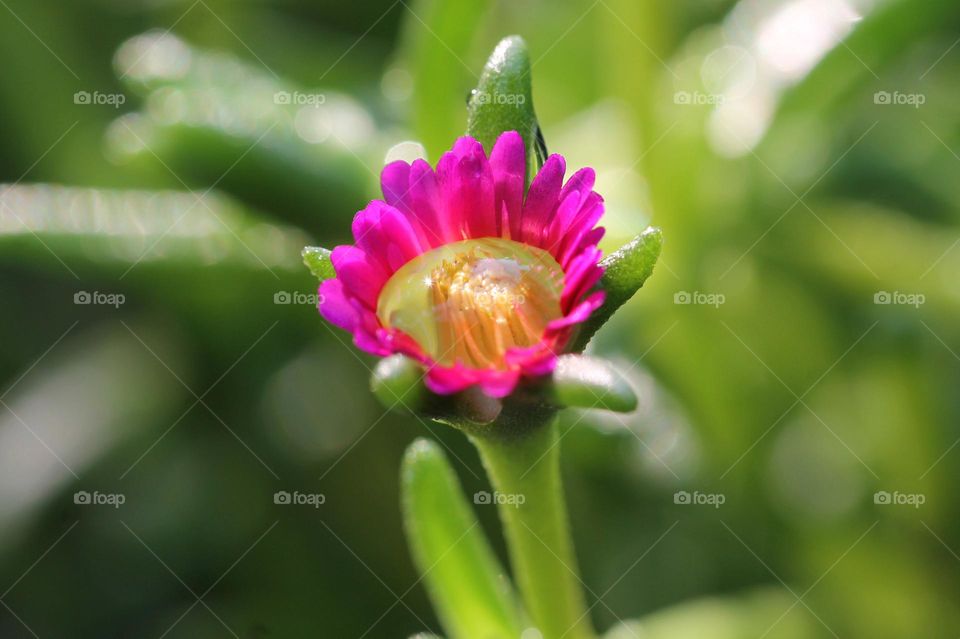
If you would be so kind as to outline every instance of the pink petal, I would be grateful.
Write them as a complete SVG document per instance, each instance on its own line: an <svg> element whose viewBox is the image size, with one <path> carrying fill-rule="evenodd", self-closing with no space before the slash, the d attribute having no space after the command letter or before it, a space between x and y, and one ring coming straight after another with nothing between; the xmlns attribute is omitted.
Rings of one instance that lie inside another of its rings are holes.
<svg viewBox="0 0 960 639"><path fill-rule="evenodd" d="M502 227L498 227L498 235L517 240L521 238L520 230L523 201L523 194L526 166L525 148L521 135L515 131L507 131L500 135L491 151L489 161L492 170L495 192L495 211L501 211L506 208L509 225L509 235L504 235Z"/></svg>
<svg viewBox="0 0 960 639"><path fill-rule="evenodd" d="M526 376L538 376L548 374L555 368L557 356L547 344L543 342L526 348L511 348L505 354L505 360L509 366L519 368Z"/></svg>
<svg viewBox="0 0 960 639"><path fill-rule="evenodd" d="M383 209L381 219L381 231L388 240L387 261L392 270L395 271L412 259L429 249L422 246L420 238L413 228L407 217L397 210L389 207Z"/></svg>
<svg viewBox="0 0 960 639"><path fill-rule="evenodd" d="M338 278L342 283L343 288L351 296L361 301L370 309L375 309L379 293L387 279L387 273L361 249L353 246L337 246L331 254L331 261Z"/></svg>
<svg viewBox="0 0 960 639"><path fill-rule="evenodd" d="M575 324L581 323L587 320L594 311L602 305L606 295L605 291L596 291L589 296L575 307L564 317L551 321L547 326L547 332L556 332Z"/></svg>
<svg viewBox="0 0 960 639"><path fill-rule="evenodd" d="M380 339L381 327L379 321L374 313L363 306L361 302L352 299L357 314L358 322L353 331L354 343L361 349L374 355L383 356L391 354L389 346Z"/></svg>
<svg viewBox="0 0 960 639"><path fill-rule="evenodd" d="M480 147L480 152L483 153L482 145L477 140L470 136L461 136L454 144L450 152L459 158L466 157L472 155L476 152L477 147Z"/></svg>
<svg viewBox="0 0 960 639"><path fill-rule="evenodd" d="M561 243L559 252L560 256L559 261L562 265L568 262L573 256L581 251L581 240L591 232L604 213L603 201L599 199L588 199L575 218L571 223Z"/></svg>
<svg viewBox="0 0 960 639"><path fill-rule="evenodd" d="M586 167L579 170L572 176L568 179L561 192L559 198L561 200L568 196L570 192L577 191L583 193L587 193L591 191L595 182L595 172L591 167Z"/></svg>
<svg viewBox="0 0 960 639"><path fill-rule="evenodd" d="M464 390L476 382L475 377L461 367L447 368L436 366L432 366L428 371L425 377L425 385L432 391L439 394L448 395Z"/></svg>
<svg viewBox="0 0 960 639"><path fill-rule="evenodd" d="M605 234L605 227L595 227L583 235L578 237L565 252L561 262L561 266L566 269L572 260L578 255L588 250L597 246Z"/></svg>
<svg viewBox="0 0 960 639"><path fill-rule="evenodd" d="M392 353L401 353L425 365L429 365L433 363L416 341L404 332L394 329L380 329L378 335L380 342L389 348Z"/></svg>
<svg viewBox="0 0 960 639"><path fill-rule="evenodd" d="M323 317L333 324L348 331L352 331L358 320L355 311L344 293L342 282L334 278L321 282L318 289L318 310Z"/></svg>
<svg viewBox="0 0 960 639"><path fill-rule="evenodd" d="M581 208L581 192L573 191L561 200L554 217L547 230L543 233L543 244L542 248L552 254L562 266L563 261L561 258L563 249L568 235Z"/></svg>
<svg viewBox="0 0 960 639"><path fill-rule="evenodd" d="M480 379L479 384L484 393L491 397L500 398L507 396L513 391L520 379L520 371L491 371Z"/></svg>
<svg viewBox="0 0 960 639"><path fill-rule="evenodd" d="M460 138L452 151L444 154L438 164L437 173L441 194L443 216L448 224L448 241L456 241L473 238L494 236L496 232L496 213L493 207L493 180L491 170L481 145L471 138Z"/></svg>
<svg viewBox="0 0 960 639"><path fill-rule="evenodd" d="M351 227L355 245L362 250L379 266L385 270L390 270L385 258L386 246L383 240L380 225L381 211L384 203L374 199L365 208L357 212L353 220Z"/></svg>
<svg viewBox="0 0 960 639"><path fill-rule="evenodd" d="M523 208L521 224L522 241L535 246L542 246L542 238L557 207L559 195L565 170L565 162L562 156L555 154L550 156L530 185Z"/></svg>
<svg viewBox="0 0 960 639"><path fill-rule="evenodd" d="M410 213L409 196L410 170L411 166L402 160L393 162L385 166L381 173L381 189L386 203L405 213Z"/></svg>
<svg viewBox="0 0 960 639"><path fill-rule="evenodd" d="M571 261L570 267L565 271L564 289L561 296L561 307L566 309L576 302L591 287L602 277L603 269L597 265L602 253L598 248L594 247L586 250Z"/></svg>
<svg viewBox="0 0 960 639"><path fill-rule="evenodd" d="M409 176L408 197L412 221L416 223L422 243L426 246L435 247L454 240L446 219L440 215L441 207L440 191L433 168L425 160L417 159L412 164Z"/></svg>
<svg viewBox="0 0 960 639"><path fill-rule="evenodd" d="M356 245L390 275L404 264L425 251L422 239L415 230L409 217L395 208L380 201L374 200L354 217L353 230Z"/></svg>
<svg viewBox="0 0 960 639"><path fill-rule="evenodd" d="M472 154L461 158L459 168L464 210L469 236L474 238L497 236L497 217L494 205L494 184L491 168L481 146L477 143Z"/></svg>

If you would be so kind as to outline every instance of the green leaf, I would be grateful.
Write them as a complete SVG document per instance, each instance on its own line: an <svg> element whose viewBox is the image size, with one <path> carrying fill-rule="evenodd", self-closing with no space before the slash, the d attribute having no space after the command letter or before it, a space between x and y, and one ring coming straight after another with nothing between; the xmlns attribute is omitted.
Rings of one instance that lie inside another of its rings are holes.
<svg viewBox="0 0 960 639"><path fill-rule="evenodd" d="M538 124L533 106L530 59L525 41L520 36L510 36L501 40L486 63L476 88L471 94L468 104L468 120L467 133L481 142L488 153L501 133L512 130L519 132L524 139L527 159L527 183L532 169L540 165L535 164Z"/></svg>
<svg viewBox="0 0 960 639"><path fill-rule="evenodd" d="M467 504L456 476L438 444L419 438L407 450L402 464L401 477L405 526L414 559L446 633L452 639L488 639L492 637L519 637L524 627L520 610L509 582L490 547L476 518Z"/></svg>
<svg viewBox="0 0 960 639"><path fill-rule="evenodd" d="M410 4L405 27L404 39L410 51L410 73L413 78L413 117L417 138L423 143L429 157L435 162L443 152L450 148L452 140L463 131L463 108L465 96L475 77L475 72L462 61L470 59L470 50L478 26L490 5L483 0L418 0Z"/></svg>
<svg viewBox="0 0 960 639"><path fill-rule="evenodd" d="M957 12L957 4L948 0L931 1L924 4L924 11L918 13L913 3L902 0L897 2L878 3L874 9L867 11L854 30L836 46L797 84L785 92L771 131L787 117L805 113L816 113L820 117L841 119L844 108L850 110L852 101L861 100L864 91L887 73L893 73L909 50L922 40L935 38L938 33L942 39L953 42ZM851 50L859 52L857 56L850 55ZM797 182L796 187L805 188L803 184ZM860 103L855 101L853 108L858 108ZM816 173L807 179L813 181Z"/></svg>
<svg viewBox="0 0 960 639"><path fill-rule="evenodd" d="M622 622L616 625L605 635L605 639L629 639L639 637L646 639L673 639L691 637L702 639L742 639L746 637L768 636L772 639L804 639L821 635L813 631L819 627L810 613L796 607L796 598L781 588L765 588L746 592L736 596L703 598L675 605L655 612L639 620Z"/></svg>
<svg viewBox="0 0 960 639"><path fill-rule="evenodd" d="M499 416L502 408L502 401L485 395L477 386L452 395L436 395L427 388L424 380L426 372L420 363L401 354L394 354L378 361L371 376L371 389L378 401L388 410L419 414L439 422L460 428L487 425Z"/></svg>
<svg viewBox="0 0 960 639"><path fill-rule="evenodd" d="M637 398L633 390L612 364L604 360L580 355L565 355L560 357L553 375L552 393L554 401L561 406L584 408L600 408L620 412L630 412L637 408Z"/></svg>
<svg viewBox="0 0 960 639"><path fill-rule="evenodd" d="M151 32L131 38L120 47L115 58L116 70L126 88L143 96L147 109L119 116L106 132L106 148L113 160L139 170L191 185L214 184L261 209L274 211L305 228L327 234L339 231L366 199L377 180L367 166L377 164L382 156L373 114L358 100L328 87L304 87L276 77L259 67L226 55L190 45L172 34Z"/></svg>
<svg viewBox="0 0 960 639"><path fill-rule="evenodd" d="M329 279L334 278L336 274L333 267L331 259L331 251L327 249L320 247L307 246L302 250L301 255L304 263L315 277L322 281Z"/></svg>
<svg viewBox="0 0 960 639"><path fill-rule="evenodd" d="M401 354L395 354L378 361L371 376L371 390L384 408L402 412L413 412L470 432L477 428L482 432L486 426L502 415L505 409L509 413L518 404L523 406L520 410L529 410L525 403L531 400L532 392L535 404L549 408L547 414L552 415L557 408L567 407L609 410L619 412L629 412L636 409L637 398L632 388L612 364L601 359L575 354L562 355L552 375L536 381L527 388L519 391L515 402L499 400L485 395L477 386L450 396L437 395L429 391L424 382L425 371L419 363Z"/></svg>
<svg viewBox="0 0 960 639"><path fill-rule="evenodd" d="M401 354L395 354L378 360L371 377L371 390L384 407L395 410L405 408L412 411L422 412L428 396L428 391L423 382L424 373L423 369L416 361Z"/></svg>
<svg viewBox="0 0 960 639"><path fill-rule="evenodd" d="M95 189L38 184L34 185L0 185L0 248L5 256L20 254L60 263L71 272L75 266L98 265L142 268L148 266L208 268L215 266L230 266L253 270L296 272L299 267L294 254L309 239L304 233L291 227L273 223L217 192L194 193L190 192Z"/></svg>
<svg viewBox="0 0 960 639"><path fill-rule="evenodd" d="M626 302L641 288L653 270L661 251L663 240L660 228L648 227L645 231L624 246L605 258L601 263L606 270L597 287L606 292L606 298L604 303L583 326L576 340L573 351L581 351L600 327Z"/></svg>

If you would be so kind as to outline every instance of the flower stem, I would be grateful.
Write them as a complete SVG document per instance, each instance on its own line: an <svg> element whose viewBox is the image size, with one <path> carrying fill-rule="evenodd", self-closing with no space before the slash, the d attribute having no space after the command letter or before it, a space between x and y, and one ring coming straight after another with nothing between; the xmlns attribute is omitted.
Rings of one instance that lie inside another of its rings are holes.
<svg viewBox="0 0 960 639"><path fill-rule="evenodd" d="M471 438L478 449L494 489L499 494L497 504L509 551L512 568L528 612L545 639L591 639L595 637L585 605L570 535L559 470L559 449L556 422L552 419L548 424L537 426L522 434L507 438L486 437L475 433Z"/></svg>

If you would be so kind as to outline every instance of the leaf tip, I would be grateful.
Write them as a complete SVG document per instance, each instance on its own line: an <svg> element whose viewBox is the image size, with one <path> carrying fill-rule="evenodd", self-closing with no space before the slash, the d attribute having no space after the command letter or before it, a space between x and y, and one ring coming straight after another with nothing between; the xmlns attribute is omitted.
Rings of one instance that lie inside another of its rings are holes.
<svg viewBox="0 0 960 639"><path fill-rule="evenodd" d="M553 390L554 400L562 406L584 408L598 408L622 413L631 412L637 408L638 404L637 396L630 384L613 364L601 359L580 355L569 354L561 357L553 374Z"/></svg>
<svg viewBox="0 0 960 639"><path fill-rule="evenodd" d="M417 437L407 448L404 454L402 463L405 468L417 465L421 463L435 460L443 457L443 453L437 443L425 437Z"/></svg>
<svg viewBox="0 0 960 639"><path fill-rule="evenodd" d="M323 247L307 246L301 252L302 261L316 278L322 281L334 278L336 275L331 258L331 251Z"/></svg>

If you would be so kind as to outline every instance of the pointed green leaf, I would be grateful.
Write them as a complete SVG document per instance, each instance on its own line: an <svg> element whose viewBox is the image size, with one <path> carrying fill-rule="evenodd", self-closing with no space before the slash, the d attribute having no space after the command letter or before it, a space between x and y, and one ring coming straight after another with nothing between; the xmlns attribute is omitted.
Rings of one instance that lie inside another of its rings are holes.
<svg viewBox="0 0 960 639"><path fill-rule="evenodd" d="M559 358L553 376L552 393L554 401L561 406L584 408L600 408L620 412L630 412L637 408L637 398L633 390L612 364L604 360L580 355L564 355Z"/></svg>
<svg viewBox="0 0 960 639"><path fill-rule="evenodd" d="M301 255L304 263L315 277L322 281L333 278L336 275L331 260L331 251L321 247L317 247L307 246L302 250Z"/></svg>
<svg viewBox="0 0 960 639"><path fill-rule="evenodd" d="M632 297L652 273L661 251L663 241L661 229L654 227L649 227L630 242L605 258L601 264L606 269L597 287L606 291L606 298L603 305L597 310L583 326L575 342L574 351L581 351L600 327L613 315L615 311Z"/></svg>
<svg viewBox="0 0 960 639"><path fill-rule="evenodd" d="M519 132L523 137L527 154L527 174L528 182L531 169L538 167L535 163L538 125L533 106L530 59L525 41L520 36L510 36L500 41L483 69L478 85L471 93L468 104L468 122L467 133L481 142L488 153L501 133L512 130Z"/></svg>
<svg viewBox="0 0 960 639"><path fill-rule="evenodd" d="M439 618L450 639L488 639L492 637L519 637L523 629L520 611L509 582L490 547L476 518L467 504L456 476L438 444L420 438L408 448L403 461L401 475L405 527L413 556Z"/></svg>

